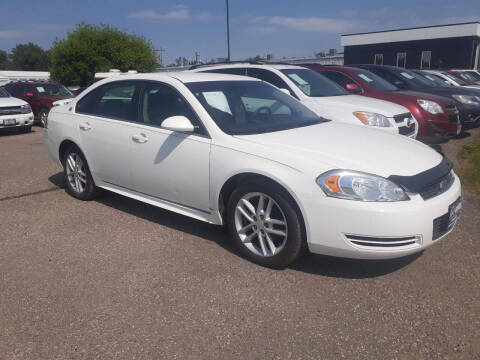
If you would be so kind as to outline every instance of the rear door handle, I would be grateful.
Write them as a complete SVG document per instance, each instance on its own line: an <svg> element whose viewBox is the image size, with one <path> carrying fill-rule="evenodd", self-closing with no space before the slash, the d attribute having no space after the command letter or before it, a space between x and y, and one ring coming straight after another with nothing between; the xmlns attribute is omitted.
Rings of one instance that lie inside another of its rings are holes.
<svg viewBox="0 0 480 360"><path fill-rule="evenodd" d="M132 140L138 143L146 143L148 141L148 137L145 134L141 133L142 134L137 134L132 136Z"/></svg>
<svg viewBox="0 0 480 360"><path fill-rule="evenodd" d="M79 126L81 130L87 131L91 129L91 127L90 123L86 122L87 123L81 123Z"/></svg>

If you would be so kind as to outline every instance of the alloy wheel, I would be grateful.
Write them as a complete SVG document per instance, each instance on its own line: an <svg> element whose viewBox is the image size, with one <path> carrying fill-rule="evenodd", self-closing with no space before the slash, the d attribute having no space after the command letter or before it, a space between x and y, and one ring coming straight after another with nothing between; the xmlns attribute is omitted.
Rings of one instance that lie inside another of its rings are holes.
<svg viewBox="0 0 480 360"><path fill-rule="evenodd" d="M87 177L86 172L85 165L83 161L79 155L75 153L70 153L67 158L66 163L66 168L67 180L75 193L81 193L85 190L87 183Z"/></svg>
<svg viewBox="0 0 480 360"><path fill-rule="evenodd" d="M286 218L281 208L273 198L263 193L258 192L246 193L239 201L235 209L235 228L240 239L245 247L258 256L269 257L276 255L282 250L286 243L288 231Z"/></svg>
<svg viewBox="0 0 480 360"><path fill-rule="evenodd" d="M39 115L40 115L40 120L42 127L46 127L47 120L48 116L48 114L45 110L41 111Z"/></svg>

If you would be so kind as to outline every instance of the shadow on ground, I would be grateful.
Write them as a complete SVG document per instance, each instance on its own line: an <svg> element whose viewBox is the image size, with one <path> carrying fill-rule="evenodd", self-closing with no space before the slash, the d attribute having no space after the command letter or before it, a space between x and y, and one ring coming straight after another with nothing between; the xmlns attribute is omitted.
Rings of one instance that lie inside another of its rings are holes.
<svg viewBox="0 0 480 360"><path fill-rule="evenodd" d="M209 224L126 197L105 190L95 201L102 204L137 217L213 242L227 251L237 256L242 257L234 244L229 240L229 236L225 227ZM421 253L397 259L387 260L361 260L345 259L308 253L288 268L297 271L331 277L356 279L377 277L391 273L405 267L419 257ZM49 178L50 182L60 188L65 188L64 174L60 172ZM75 199L71 201L80 201Z"/></svg>

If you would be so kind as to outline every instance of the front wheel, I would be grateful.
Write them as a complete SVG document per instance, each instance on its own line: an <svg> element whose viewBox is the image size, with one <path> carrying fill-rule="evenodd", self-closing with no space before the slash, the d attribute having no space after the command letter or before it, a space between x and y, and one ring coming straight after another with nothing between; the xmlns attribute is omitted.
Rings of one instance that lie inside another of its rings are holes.
<svg viewBox="0 0 480 360"><path fill-rule="evenodd" d="M66 191L72 196L78 199L87 201L92 199L97 195L97 190L92 177L86 160L81 151L75 146L71 146L65 153L63 161L65 178L66 180Z"/></svg>
<svg viewBox="0 0 480 360"><path fill-rule="evenodd" d="M246 258L258 264L273 268L283 268L298 258L306 248L302 233L299 216L289 196L279 187L261 183L249 183L241 186L232 193L228 202L227 213L227 221L229 230L235 243Z"/></svg>

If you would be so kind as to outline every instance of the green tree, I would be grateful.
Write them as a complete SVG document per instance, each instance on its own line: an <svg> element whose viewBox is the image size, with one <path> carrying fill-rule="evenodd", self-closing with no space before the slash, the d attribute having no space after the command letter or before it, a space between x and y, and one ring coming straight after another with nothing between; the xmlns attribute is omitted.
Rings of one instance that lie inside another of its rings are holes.
<svg viewBox="0 0 480 360"><path fill-rule="evenodd" d="M0 50L0 70L6 70L10 68L10 63L9 61L7 52Z"/></svg>
<svg viewBox="0 0 480 360"><path fill-rule="evenodd" d="M50 51L51 55L51 63L50 70L52 78L66 85L76 85L85 86L92 82L95 72L105 72L112 68L120 69L121 71L134 70L141 72L149 72L154 70L157 65L153 45L143 37L132 34L128 34L108 25L99 26L82 23L78 25L74 31L68 34L67 39L55 41Z"/></svg>
<svg viewBox="0 0 480 360"><path fill-rule="evenodd" d="M44 50L36 44L30 42L26 44L17 44L11 51L10 57L11 61L11 68L15 70L36 71L44 71L48 70L49 61L49 57L48 52Z"/></svg>

